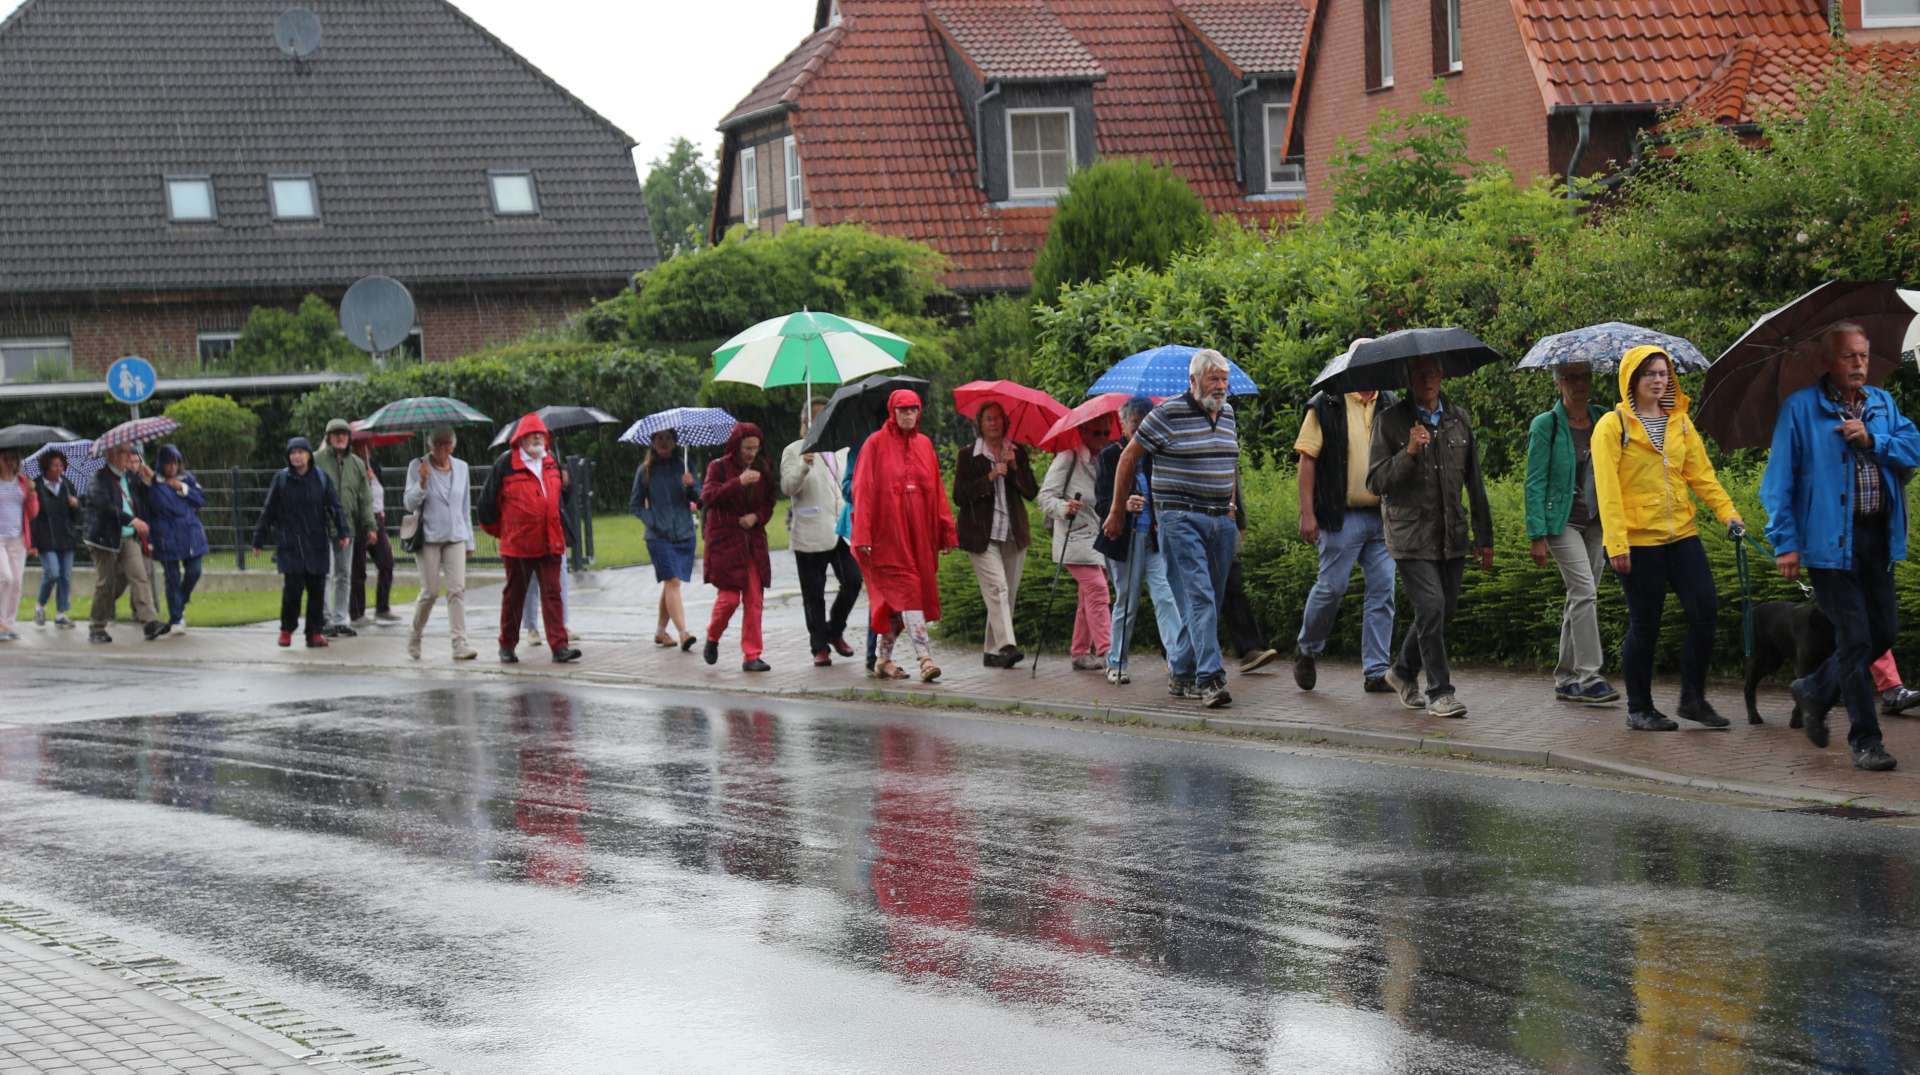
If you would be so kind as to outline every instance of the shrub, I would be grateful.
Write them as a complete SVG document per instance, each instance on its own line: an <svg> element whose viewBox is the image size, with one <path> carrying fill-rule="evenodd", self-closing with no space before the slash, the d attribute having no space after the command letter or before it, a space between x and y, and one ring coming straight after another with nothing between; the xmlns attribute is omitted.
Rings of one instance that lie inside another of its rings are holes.
<svg viewBox="0 0 1920 1075"><path fill-rule="evenodd" d="M370 370L372 360L343 336L335 310L321 297L309 293L293 313L276 307L257 307L252 310L233 349L221 365L229 373L244 375L333 370Z"/></svg>
<svg viewBox="0 0 1920 1075"><path fill-rule="evenodd" d="M180 427L169 439L178 446L192 468L210 470L243 465L253 458L260 427L260 417L227 396L190 395L172 403L165 410L164 415L180 423Z"/></svg>
<svg viewBox="0 0 1920 1075"><path fill-rule="evenodd" d="M1046 300L1056 296L1062 286L1100 280L1118 265L1132 265L1158 271L1174 254L1207 238L1210 218L1203 203L1172 168L1139 160L1109 159L1074 174L1059 201L1033 270L1034 294Z"/></svg>
<svg viewBox="0 0 1920 1075"><path fill-rule="evenodd" d="M1450 98L1438 79L1421 97L1425 110L1403 115L1394 109L1383 109L1358 146L1339 138L1330 165L1336 213L1355 214L1378 212L1407 212L1446 216L1456 213L1465 197L1467 176L1474 167L1467 154L1466 134L1469 120L1444 111Z"/></svg>

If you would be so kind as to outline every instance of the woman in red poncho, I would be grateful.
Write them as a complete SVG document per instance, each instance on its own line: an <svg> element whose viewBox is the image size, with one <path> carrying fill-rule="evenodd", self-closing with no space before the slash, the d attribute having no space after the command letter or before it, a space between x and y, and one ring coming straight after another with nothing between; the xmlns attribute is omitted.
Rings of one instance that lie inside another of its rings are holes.
<svg viewBox="0 0 1920 1075"><path fill-rule="evenodd" d="M939 554L958 545L956 528L936 456L928 437L916 431L921 415L921 400L913 391L901 389L888 398L889 420L865 442L858 455L853 488L853 547L867 583L872 626L879 636L874 678L903 679L909 675L892 661L893 647L903 632L907 634L919 661L921 681L932 683L941 673L932 659L926 624L940 617L937 571Z"/></svg>

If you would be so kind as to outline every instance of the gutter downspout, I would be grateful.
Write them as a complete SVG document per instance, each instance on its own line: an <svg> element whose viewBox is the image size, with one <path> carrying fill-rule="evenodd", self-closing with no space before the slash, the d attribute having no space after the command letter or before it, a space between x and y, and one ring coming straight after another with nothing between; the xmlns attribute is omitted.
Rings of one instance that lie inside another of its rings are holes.
<svg viewBox="0 0 1920 1075"><path fill-rule="evenodd" d="M984 94L974 102L974 130L977 145L976 152L977 187L984 193L989 191L987 172L986 150L987 144L983 123L983 108L988 101L1001 95L1002 85L1000 81L994 80Z"/></svg>
<svg viewBox="0 0 1920 1075"><path fill-rule="evenodd" d="M1579 166L1589 145L1591 124L1594 108L1590 105L1582 105L1577 112L1577 139L1569 160L1566 175L1570 195L1573 181L1578 174Z"/></svg>
<svg viewBox="0 0 1920 1075"><path fill-rule="evenodd" d="M1257 91L1259 87L1259 77L1248 78L1245 85L1231 97L1230 107L1236 158L1236 177L1244 189L1248 184L1246 169L1246 156L1244 143L1241 101L1246 96Z"/></svg>

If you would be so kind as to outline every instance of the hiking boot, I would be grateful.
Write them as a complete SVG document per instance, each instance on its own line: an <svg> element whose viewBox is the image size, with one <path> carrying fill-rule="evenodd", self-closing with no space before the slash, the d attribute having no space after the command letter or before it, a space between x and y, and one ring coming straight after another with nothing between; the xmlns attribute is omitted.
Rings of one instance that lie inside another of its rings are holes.
<svg viewBox="0 0 1920 1075"><path fill-rule="evenodd" d="M1293 667L1293 677L1299 689L1303 691L1311 691L1315 688L1317 681L1317 669L1315 656L1301 653L1296 655Z"/></svg>
<svg viewBox="0 0 1920 1075"><path fill-rule="evenodd" d="M1679 725L1656 710L1629 712L1626 725L1632 730L1657 731L1676 731Z"/></svg>
<svg viewBox="0 0 1920 1075"><path fill-rule="evenodd" d="M1710 728L1723 729L1728 727L1729 721L1717 712L1708 700L1703 698L1691 701L1682 700L1675 714L1682 719L1698 723Z"/></svg>
<svg viewBox="0 0 1920 1075"><path fill-rule="evenodd" d="M771 670L770 666L764 660L757 658L743 661L742 671L752 673L766 672Z"/></svg>
<svg viewBox="0 0 1920 1075"><path fill-rule="evenodd" d="M1171 697L1178 699L1196 699L1201 697L1199 689L1191 680L1186 680L1169 675L1168 686L1168 692Z"/></svg>
<svg viewBox="0 0 1920 1075"><path fill-rule="evenodd" d="M290 648L293 636L291 631L281 631L278 635L277 643L280 648Z"/></svg>
<svg viewBox="0 0 1920 1075"><path fill-rule="evenodd" d="M1392 693L1393 689L1386 681L1384 676L1368 676L1363 678L1363 693Z"/></svg>
<svg viewBox="0 0 1920 1075"><path fill-rule="evenodd" d="M1466 718L1468 712L1467 708L1452 692L1428 701L1426 708L1428 714L1435 717L1454 719Z"/></svg>
<svg viewBox="0 0 1920 1075"><path fill-rule="evenodd" d="M1852 752L1853 766L1858 769L1877 772L1894 770L1897 765L1896 759L1885 751L1883 746L1877 745Z"/></svg>
<svg viewBox="0 0 1920 1075"><path fill-rule="evenodd" d="M552 656L552 662L558 664L571 663L579 660L583 655L580 649L573 647L564 647L553 651Z"/></svg>
<svg viewBox="0 0 1920 1075"><path fill-rule="evenodd" d="M1230 708L1234 701L1225 684L1224 679L1211 681L1201 688L1200 692L1202 704L1205 708L1214 709Z"/></svg>
<svg viewBox="0 0 1920 1075"><path fill-rule="evenodd" d="M1090 654L1084 654L1073 657L1071 667L1076 671L1099 671L1105 667L1105 660Z"/></svg>
<svg viewBox="0 0 1920 1075"><path fill-rule="evenodd" d="M1831 706L1816 704L1808 693L1805 678L1793 680L1789 688L1797 709L1803 720L1803 731L1811 743L1818 748L1826 748L1829 743L1829 733L1826 721Z"/></svg>
<svg viewBox="0 0 1920 1075"><path fill-rule="evenodd" d="M502 646L499 649L499 659L502 664L510 664L519 663L519 659L513 649Z"/></svg>
<svg viewBox="0 0 1920 1075"><path fill-rule="evenodd" d="M146 641L152 641L158 639L170 633L171 625L155 621L147 623L143 631Z"/></svg>
<svg viewBox="0 0 1920 1075"><path fill-rule="evenodd" d="M1908 710L1920 705L1920 691L1913 690L1903 685L1896 685L1879 694L1879 711L1881 715L1888 716L1900 715Z"/></svg>
<svg viewBox="0 0 1920 1075"><path fill-rule="evenodd" d="M1389 689L1398 696L1399 703L1408 710L1424 710L1428 705L1415 680L1411 678L1403 678L1398 668L1389 668L1385 675L1384 680Z"/></svg>
<svg viewBox="0 0 1920 1075"><path fill-rule="evenodd" d="M422 646L422 640L420 636L415 635L410 637L407 644L407 653L409 658L416 661L421 660Z"/></svg>
<svg viewBox="0 0 1920 1075"><path fill-rule="evenodd" d="M92 628L89 634L89 642L95 644L110 644L113 640L106 630L97 628Z"/></svg>
<svg viewBox="0 0 1920 1075"><path fill-rule="evenodd" d="M1239 666L1239 673L1244 674L1251 673L1263 668L1279 657L1278 651L1272 648L1263 648L1243 658Z"/></svg>
<svg viewBox="0 0 1920 1075"><path fill-rule="evenodd" d="M719 653L719 645L717 640L708 640L705 644L703 650L703 658L706 664L711 665L717 664Z"/></svg>

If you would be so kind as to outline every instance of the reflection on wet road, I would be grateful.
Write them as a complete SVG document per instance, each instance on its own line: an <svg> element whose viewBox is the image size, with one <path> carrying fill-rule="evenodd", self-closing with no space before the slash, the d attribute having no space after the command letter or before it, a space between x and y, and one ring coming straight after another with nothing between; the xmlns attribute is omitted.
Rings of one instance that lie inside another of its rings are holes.
<svg viewBox="0 0 1920 1075"><path fill-rule="evenodd" d="M1920 1066L1920 846L1909 831L1390 766L899 712L680 705L626 692L459 685L399 696L368 682L339 697L0 731L0 888L53 901L457 1072L776 1071L1897 1072Z"/></svg>

